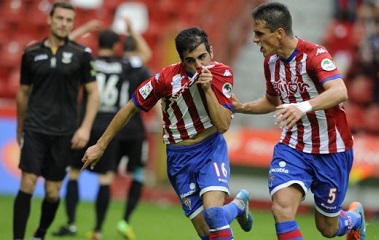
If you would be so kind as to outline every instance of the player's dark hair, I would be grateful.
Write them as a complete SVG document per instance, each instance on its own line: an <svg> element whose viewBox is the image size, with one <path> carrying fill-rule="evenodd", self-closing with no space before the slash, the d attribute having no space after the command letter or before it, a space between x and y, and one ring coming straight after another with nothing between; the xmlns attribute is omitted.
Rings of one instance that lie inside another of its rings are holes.
<svg viewBox="0 0 379 240"><path fill-rule="evenodd" d="M51 8L50 12L50 16L53 16L55 12L55 9L58 8L62 8L71 10L75 12L75 10L74 6L70 3L69 2L57 1L58 2L54 2Z"/></svg>
<svg viewBox="0 0 379 240"><path fill-rule="evenodd" d="M276 2L269 2L258 6L259 7L255 8L252 14L254 21L263 21L266 23L266 27L269 28L272 33L279 28L283 28L288 35L293 36L292 25L292 18L289 10L286 5Z"/></svg>
<svg viewBox="0 0 379 240"><path fill-rule="evenodd" d="M104 49L112 49L117 42L118 42L120 38L118 34L114 31L110 29L104 29L99 32L99 41L98 39L99 48Z"/></svg>
<svg viewBox="0 0 379 240"><path fill-rule="evenodd" d="M134 38L130 36L126 36L123 42L123 51L127 52L132 51L136 51L137 49L137 47L136 42Z"/></svg>
<svg viewBox="0 0 379 240"><path fill-rule="evenodd" d="M177 51L180 57L180 59L183 59L183 55L187 52L191 52L195 49L201 44L204 43L207 51L210 53L210 46L206 32L200 28L196 27L193 27L183 30L176 36L175 41Z"/></svg>

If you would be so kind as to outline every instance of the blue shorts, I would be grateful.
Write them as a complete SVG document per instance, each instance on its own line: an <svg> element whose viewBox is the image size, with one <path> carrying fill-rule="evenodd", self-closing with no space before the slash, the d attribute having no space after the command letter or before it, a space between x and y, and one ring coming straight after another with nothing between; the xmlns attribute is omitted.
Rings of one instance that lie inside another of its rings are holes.
<svg viewBox="0 0 379 240"><path fill-rule="evenodd" d="M203 211L203 203L201 197L205 192L212 191L222 191L229 194L229 186L230 170L227 146L226 142L222 134L215 133L203 141L194 145L188 146L167 145L167 165L168 177L180 200L185 215L191 219Z"/></svg>
<svg viewBox="0 0 379 240"><path fill-rule="evenodd" d="M353 150L351 149L344 152L329 154L312 154L301 152L279 142L275 147L272 161L271 161L268 179L269 192L271 196L279 190L294 184L299 184L304 191L304 195L310 188L314 196L314 200L317 211L326 216L331 217L338 216L343 204L348 188L349 176L353 162Z"/></svg>

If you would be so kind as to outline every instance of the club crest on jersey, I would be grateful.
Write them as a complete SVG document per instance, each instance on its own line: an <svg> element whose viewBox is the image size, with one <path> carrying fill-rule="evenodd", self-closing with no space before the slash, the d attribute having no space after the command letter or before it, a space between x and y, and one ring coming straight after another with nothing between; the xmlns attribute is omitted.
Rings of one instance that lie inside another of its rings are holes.
<svg viewBox="0 0 379 240"><path fill-rule="evenodd" d="M73 53L69 52L63 52L62 55L62 59L61 61L66 64L70 63L73 55Z"/></svg>
<svg viewBox="0 0 379 240"><path fill-rule="evenodd" d="M336 67L333 61L327 58L326 58L322 60L321 65L322 69L326 71L331 71L336 69Z"/></svg>
<svg viewBox="0 0 379 240"><path fill-rule="evenodd" d="M153 88L150 81L147 83L139 89L139 92L143 98L144 99L146 99L149 95L152 92Z"/></svg>
<svg viewBox="0 0 379 240"><path fill-rule="evenodd" d="M228 83L228 82L224 84L222 88L223 94L228 98L230 98L232 93L232 87L231 83Z"/></svg>
<svg viewBox="0 0 379 240"><path fill-rule="evenodd" d="M190 199L186 197L186 198L183 199L183 202L186 207L187 207L190 211L192 207L191 206L191 199Z"/></svg>

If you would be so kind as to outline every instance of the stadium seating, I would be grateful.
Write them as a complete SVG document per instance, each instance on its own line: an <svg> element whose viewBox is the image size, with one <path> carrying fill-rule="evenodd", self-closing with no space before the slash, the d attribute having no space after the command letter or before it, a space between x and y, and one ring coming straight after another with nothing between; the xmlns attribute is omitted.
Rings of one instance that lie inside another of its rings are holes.
<svg viewBox="0 0 379 240"><path fill-rule="evenodd" d="M136 1L114 0L103 0L89 1L89 4L102 3L100 7L88 7L88 2L80 2L85 0L71 0L76 7L77 13L75 23L76 27L92 19L98 19L103 21L104 26L111 26L119 6L136 5L146 6L146 17L145 22L138 21L140 30L154 52L153 59L148 63L152 71L158 71L171 60L166 55L167 40L172 41L172 37L182 28L192 26L201 26L208 32L211 42L217 53L217 60L229 64L233 60L230 53L239 48L241 41L245 41L247 32L242 31L238 21L240 14L258 1L239 0L231 8L228 0L221 0L216 3L211 0L194 0L190 1L178 0L174 1L168 0L142 0ZM1 84L7 81L15 81L8 79L14 70L14 66L19 66L22 52L26 45L35 40L40 40L48 34L48 27L46 23L50 7L54 0L2 0L0 4L0 14L5 21L0 21L0 30L2 34L0 41L0 53L4 59L0 63ZM88 45L96 53L97 47L96 34L91 34L78 39L78 42ZM14 98L16 95L3 94L0 90L0 98ZM238 38L231 39L228 35L231 29ZM123 9L130 13L132 8Z"/></svg>

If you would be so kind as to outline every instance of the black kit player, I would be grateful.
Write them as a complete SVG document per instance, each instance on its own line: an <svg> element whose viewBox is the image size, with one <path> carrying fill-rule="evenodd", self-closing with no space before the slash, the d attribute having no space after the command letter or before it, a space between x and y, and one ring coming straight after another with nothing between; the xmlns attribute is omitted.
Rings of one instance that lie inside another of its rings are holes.
<svg viewBox="0 0 379 240"><path fill-rule="evenodd" d="M26 48L22 58L20 87L17 94L17 140L21 147L21 151L19 167L22 172L20 187L14 202L13 219L13 231L14 239L24 239L28 218L30 214L31 200L39 175L45 179L45 195L42 203L40 220L39 225L34 234L33 240L43 239L48 229L55 217L60 200L60 188L66 173L66 169L72 156L73 150L85 147L89 140L90 132L99 104L99 98L91 52L88 48L69 40L68 36L73 28L75 16L75 9L69 2L55 2L52 7L47 21L50 31L47 38ZM88 93L87 98L87 109L80 123L78 114L78 99L79 91L82 84Z"/></svg>
<svg viewBox="0 0 379 240"><path fill-rule="evenodd" d="M99 53L94 65L97 72L97 81L100 94L100 106L91 133L91 138L88 144L94 144L99 136L102 134L120 107L124 105L141 82L150 77L150 73L147 69L143 67L142 62L135 59L115 57L117 46L119 40L119 35L110 29L106 29L99 32ZM142 156L142 148L145 137L145 131L141 116L136 115L132 122L126 126L124 130L118 135L128 134L127 140L131 140L132 148L130 152L130 146L120 146L118 137L113 141L103 156L104 161L91 171L99 174L99 187L96 200L96 223L94 229L87 235L93 239L101 239L101 233L102 227L110 201L110 185L113 180L121 154L127 154L131 160L129 164L133 163L133 169L141 168L135 176L140 182L133 182L129 196L128 209L124 215L130 216L130 210L133 210L141 194L142 183L142 172L144 163L140 160ZM77 230L75 219L76 207L79 201L78 179L80 174L80 170L83 164L81 161L84 151L78 151L72 162L67 186L66 199L66 211L68 218L68 224L62 227L52 234L56 236L76 235ZM122 152L118 154L119 150L128 150L126 153ZM128 229L128 235L133 234L130 229ZM129 206L132 205L132 209Z"/></svg>

